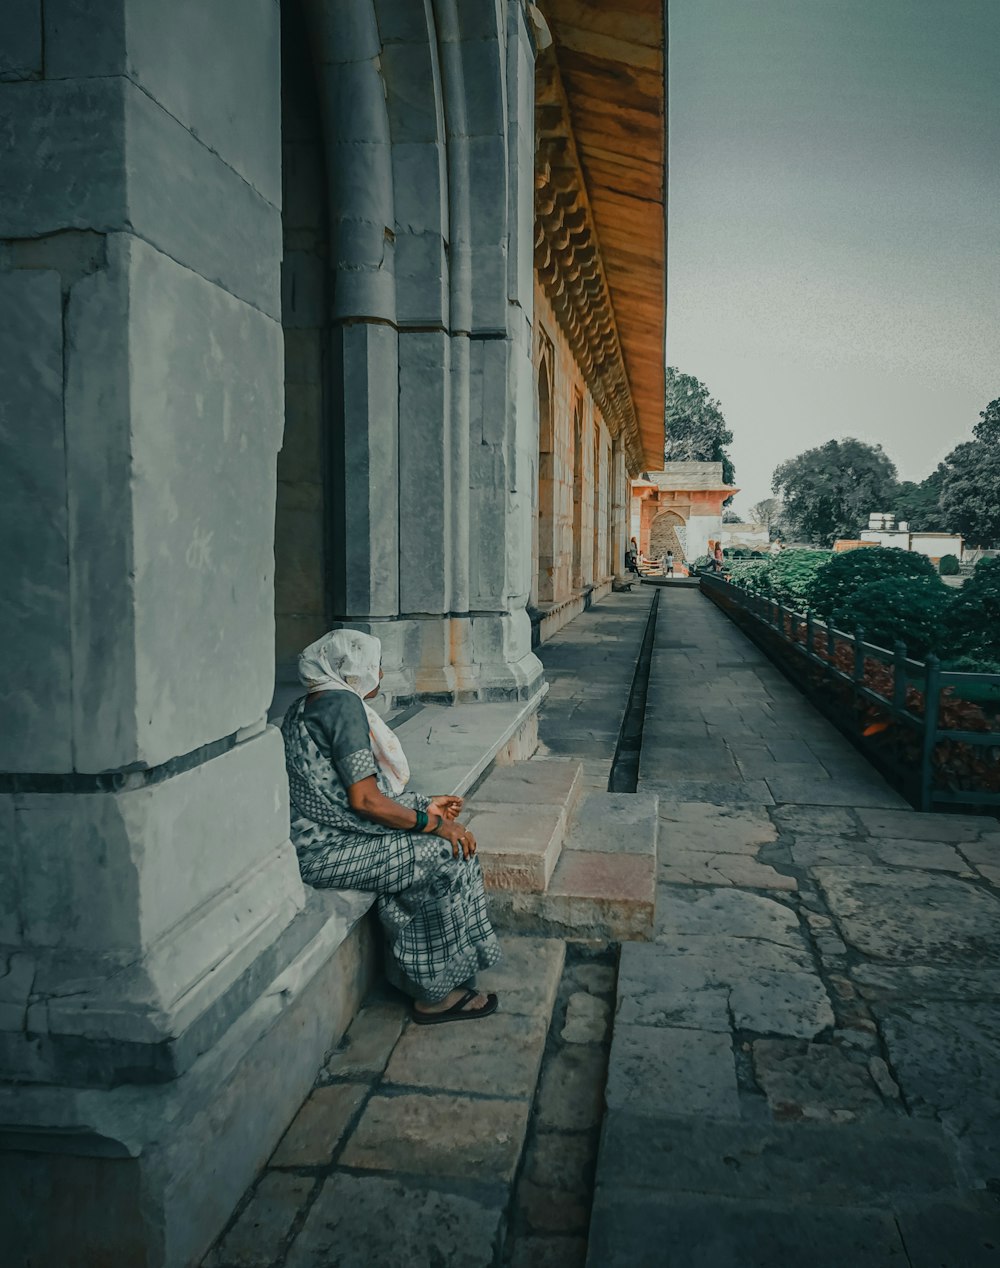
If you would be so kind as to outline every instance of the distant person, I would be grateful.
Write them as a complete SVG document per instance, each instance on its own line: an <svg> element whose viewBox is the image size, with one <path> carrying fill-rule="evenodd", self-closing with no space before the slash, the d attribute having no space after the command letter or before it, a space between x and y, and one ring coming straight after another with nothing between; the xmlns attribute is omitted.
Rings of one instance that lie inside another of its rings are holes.
<svg viewBox="0 0 1000 1268"><path fill-rule="evenodd" d="M717 543L714 550L713 559L713 570L717 573L721 573L723 567L724 557L723 549L721 543Z"/></svg>
<svg viewBox="0 0 1000 1268"><path fill-rule="evenodd" d="M674 555L672 550L667 550L663 564L663 568L665 575L672 576L674 575Z"/></svg>

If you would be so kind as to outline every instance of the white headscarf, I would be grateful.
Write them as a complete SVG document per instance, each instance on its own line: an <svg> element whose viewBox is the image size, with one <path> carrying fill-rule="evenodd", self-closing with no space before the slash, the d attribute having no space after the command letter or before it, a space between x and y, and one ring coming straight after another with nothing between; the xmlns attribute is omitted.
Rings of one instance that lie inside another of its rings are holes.
<svg viewBox="0 0 1000 1268"><path fill-rule="evenodd" d="M351 629L341 629L327 634L306 648L298 657L299 680L310 690L347 690L359 695L365 707L374 757L395 795L402 792L409 778L409 767L401 746L392 729L363 698L378 686L382 644L375 636Z"/></svg>

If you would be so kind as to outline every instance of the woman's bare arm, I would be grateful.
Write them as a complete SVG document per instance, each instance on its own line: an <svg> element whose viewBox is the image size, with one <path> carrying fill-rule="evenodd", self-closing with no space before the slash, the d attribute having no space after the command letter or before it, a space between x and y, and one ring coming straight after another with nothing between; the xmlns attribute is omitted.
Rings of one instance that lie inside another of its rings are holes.
<svg viewBox="0 0 1000 1268"><path fill-rule="evenodd" d="M375 775L371 775L349 786L347 790L349 804L358 815L381 825L406 831L413 831L417 822L417 811L402 806L380 792ZM456 820L449 820L441 817L433 833L451 843L455 854L461 849L466 858L475 853L476 843L473 834ZM431 810L431 826L436 817Z"/></svg>

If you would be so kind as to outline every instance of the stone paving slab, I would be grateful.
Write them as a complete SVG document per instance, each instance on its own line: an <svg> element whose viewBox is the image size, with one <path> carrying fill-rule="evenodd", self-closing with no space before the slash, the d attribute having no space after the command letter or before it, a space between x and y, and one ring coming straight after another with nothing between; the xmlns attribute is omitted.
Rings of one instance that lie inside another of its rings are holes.
<svg viewBox="0 0 1000 1268"><path fill-rule="evenodd" d="M1000 965L1000 899L969 882L937 872L873 867L852 869L843 873L832 867L817 868L815 873L845 940L865 955L886 962L937 964L964 960L981 965Z"/></svg>
<svg viewBox="0 0 1000 1268"><path fill-rule="evenodd" d="M436 1263L454 1268L481 1268L492 1263L493 1248L500 1232L503 1216L503 1194L498 1192L492 1198L449 1193L430 1188L419 1179L409 1180L338 1173L326 1179L286 1260L286 1268L373 1268L377 1265L428 1265Z"/></svg>
<svg viewBox="0 0 1000 1268"><path fill-rule="evenodd" d="M601 1186L595 1195L587 1268L794 1268L880 1268L910 1268L892 1214L858 1208L816 1209L801 1206L734 1203L717 1198L682 1198L660 1195L632 1195Z"/></svg>
<svg viewBox="0 0 1000 1268"><path fill-rule="evenodd" d="M1000 1193L1000 1082L997 1077L1000 1048L1000 1002L936 1001L920 1003L874 1003L871 1009L878 1020L888 1056L914 1114L937 1117L959 1141L959 1154L967 1179L975 1186L989 1186L994 1193Z"/></svg>
<svg viewBox="0 0 1000 1268"><path fill-rule="evenodd" d="M1000 1210L985 1211L955 1204L936 1203L899 1211L897 1221L910 1262L910 1268L1000 1268Z"/></svg>
<svg viewBox="0 0 1000 1268"><path fill-rule="evenodd" d="M504 957L498 966L478 975L478 984L483 991L497 993L501 1001L501 1008L505 1014L525 1014L546 1020L551 1016L565 960L565 943L558 939L508 936L502 939Z"/></svg>
<svg viewBox="0 0 1000 1268"><path fill-rule="evenodd" d="M795 948L803 946L803 936L797 913L789 907L771 898L729 889L690 890L668 887L661 896L656 921L657 939L689 935L705 935L716 936L721 933L730 938L743 938L776 943Z"/></svg>
<svg viewBox="0 0 1000 1268"><path fill-rule="evenodd" d="M564 806L571 809L580 791L582 772L581 762L569 760L547 760L543 762L526 761L494 768L476 790L472 800L473 806Z"/></svg>
<svg viewBox="0 0 1000 1268"><path fill-rule="evenodd" d="M654 944L623 947L588 1263L597 1268L649 1263L690 1268L879 1265L962 1268L998 1263L995 1228L1000 1190L1000 1099L995 1078L1000 1039L1000 896L987 882L1000 880L1000 836L995 819L916 814L717 610L692 592L669 593L661 605L649 690L651 721L643 736L640 788L660 794L657 911ZM720 1118L704 1111L683 1084L691 1068L711 1071L713 1044L728 1052L731 1106ZM715 758L721 773L713 779L682 776ZM684 1049L679 1076L667 1058L677 1042ZM940 1233L924 1211L942 1211Z"/></svg>
<svg viewBox="0 0 1000 1268"><path fill-rule="evenodd" d="M895 1118L874 1124L871 1119L843 1124L811 1122L783 1123L721 1121L689 1115L664 1116L618 1110L608 1113L603 1130L599 1182L611 1189L648 1189L680 1194L715 1195L734 1199L792 1201L801 1198L821 1206L887 1206L902 1199L955 1197L957 1177L951 1142L938 1124Z"/></svg>
<svg viewBox="0 0 1000 1268"><path fill-rule="evenodd" d="M565 841L565 848L604 853L640 854L655 859L658 833L658 798L651 794L601 792L586 795L580 804Z"/></svg>
<svg viewBox="0 0 1000 1268"><path fill-rule="evenodd" d="M723 806L754 806L775 804L768 784L763 780L717 781L709 777L698 779L653 779L644 774L639 783L639 791L658 794L662 802L695 802Z"/></svg>
<svg viewBox="0 0 1000 1268"><path fill-rule="evenodd" d="M906 807L907 803L902 797L877 777L870 779L848 778L844 779L800 777L792 773L783 773L767 779L767 787L775 803L782 804L792 803L813 806L878 807Z"/></svg>
<svg viewBox="0 0 1000 1268"><path fill-rule="evenodd" d="M488 1092L495 1089L508 1096L530 1098L535 1088L547 1031L547 1018L540 1016L526 1016L500 1012L482 1022L452 1023L441 1026L408 1026L394 1050L384 1075L383 1085L432 1088L460 1092ZM500 1049L504 1055L502 1084L497 1083L496 1053Z"/></svg>
<svg viewBox="0 0 1000 1268"><path fill-rule="evenodd" d="M204 1262L204 1268L267 1268L281 1257L286 1240L300 1211L308 1201L317 1182L314 1176L304 1176L288 1172L274 1171L264 1175L249 1201L229 1231L222 1246L211 1252Z"/></svg>
<svg viewBox="0 0 1000 1268"><path fill-rule="evenodd" d="M368 1083L339 1083L314 1089L283 1137L268 1164L272 1167L319 1167L329 1164L368 1092Z"/></svg>
<svg viewBox="0 0 1000 1268"><path fill-rule="evenodd" d="M354 1169L401 1172L428 1177L444 1177L510 1184L520 1157L530 1107L529 1100L505 1100L443 1094L433 1096L405 1093L373 1096L340 1157L341 1164Z"/></svg>
<svg viewBox="0 0 1000 1268"><path fill-rule="evenodd" d="M730 1035L687 1029L633 1025L619 1022L615 1027L609 1064L606 1102L609 1110L642 1108L648 1114L686 1113L716 1117L736 1117L740 1113Z"/></svg>

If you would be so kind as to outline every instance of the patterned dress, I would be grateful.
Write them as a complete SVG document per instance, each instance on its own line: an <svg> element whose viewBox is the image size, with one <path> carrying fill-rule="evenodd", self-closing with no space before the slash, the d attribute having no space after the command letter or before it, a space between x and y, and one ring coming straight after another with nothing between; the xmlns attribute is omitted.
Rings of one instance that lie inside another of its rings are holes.
<svg viewBox="0 0 1000 1268"><path fill-rule="evenodd" d="M454 859L451 845L435 835L412 833L379 825L360 817L350 808L347 787L374 774L381 792L408 809L426 809L430 798L414 793L392 794L372 755L366 713L360 697L348 691L328 691L294 701L282 723L291 801L291 838L297 850L302 878L315 887L365 890L378 894L377 910L386 939L386 974L392 984L423 1003L436 1003L478 971L499 962L502 952L489 920L479 859Z"/></svg>

